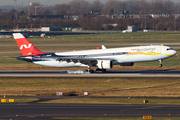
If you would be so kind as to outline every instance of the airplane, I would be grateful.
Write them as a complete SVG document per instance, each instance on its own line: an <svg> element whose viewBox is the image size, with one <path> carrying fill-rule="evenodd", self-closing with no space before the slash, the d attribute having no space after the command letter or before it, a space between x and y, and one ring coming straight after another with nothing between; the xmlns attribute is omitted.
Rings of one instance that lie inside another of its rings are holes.
<svg viewBox="0 0 180 120"><path fill-rule="evenodd" d="M66 68L67 67L87 67L86 71L90 73L94 73L95 71L90 67L98 67L95 72L106 72L106 69L112 69L114 65L127 66L132 66L137 62L159 61L159 67L162 67L162 60L169 58L177 54L177 51L172 49L171 47L161 45L141 46L128 47L114 48L107 48L103 45L102 44L102 49L86 50L76 51L67 52L45 53L39 50L31 43L20 33L13 33L14 38L16 41L23 56L16 57L18 58L16 59L21 60L34 63L35 64L52 67Z"/></svg>

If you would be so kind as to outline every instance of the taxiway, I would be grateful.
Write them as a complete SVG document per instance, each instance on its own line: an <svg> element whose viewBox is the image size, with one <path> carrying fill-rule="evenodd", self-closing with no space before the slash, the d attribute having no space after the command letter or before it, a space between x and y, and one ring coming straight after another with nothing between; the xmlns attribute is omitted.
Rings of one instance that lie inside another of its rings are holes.
<svg viewBox="0 0 180 120"><path fill-rule="evenodd" d="M0 104L0 118L3 119L17 119L15 120L22 119L49 119L53 117L141 117L145 116L160 117L180 117L180 106L178 105L107 105L87 104L41 104L27 103L23 103L21 104Z"/></svg>

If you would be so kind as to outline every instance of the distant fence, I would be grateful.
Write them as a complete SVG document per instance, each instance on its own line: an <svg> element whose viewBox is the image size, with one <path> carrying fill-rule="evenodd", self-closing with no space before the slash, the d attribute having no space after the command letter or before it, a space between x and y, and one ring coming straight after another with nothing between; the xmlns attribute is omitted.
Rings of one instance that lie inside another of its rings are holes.
<svg viewBox="0 0 180 120"><path fill-rule="evenodd" d="M72 32L0 32L1 37L2 36L9 35L7 36L11 35L11 37L13 33L21 33L26 35L27 36L41 36L41 34L45 34L47 36L56 36L71 35L75 35L90 34L96 34L94 33L84 33L80 32L82 33L76 32L78 33Z"/></svg>
<svg viewBox="0 0 180 120"><path fill-rule="evenodd" d="M122 31L107 31L103 30L105 31L101 31L89 30L80 30L74 29L71 31L75 32L88 33L93 33L97 34L104 33L122 33Z"/></svg>

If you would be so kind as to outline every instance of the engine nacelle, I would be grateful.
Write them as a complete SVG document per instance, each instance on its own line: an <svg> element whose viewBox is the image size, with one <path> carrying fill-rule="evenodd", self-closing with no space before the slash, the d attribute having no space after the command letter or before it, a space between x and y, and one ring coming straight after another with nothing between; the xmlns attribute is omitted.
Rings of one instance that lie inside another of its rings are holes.
<svg viewBox="0 0 180 120"><path fill-rule="evenodd" d="M133 63L120 63L120 66L133 66L135 64Z"/></svg>
<svg viewBox="0 0 180 120"><path fill-rule="evenodd" d="M113 66L113 62L110 60L98 60L98 61L97 65L99 69L111 69Z"/></svg>

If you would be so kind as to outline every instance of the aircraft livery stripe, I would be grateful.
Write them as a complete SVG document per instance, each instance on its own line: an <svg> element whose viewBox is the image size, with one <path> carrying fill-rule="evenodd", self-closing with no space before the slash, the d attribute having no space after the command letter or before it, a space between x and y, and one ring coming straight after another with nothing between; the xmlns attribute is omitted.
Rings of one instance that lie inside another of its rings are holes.
<svg viewBox="0 0 180 120"><path fill-rule="evenodd" d="M170 57L174 56L173 55L167 54L163 54Z"/></svg>

